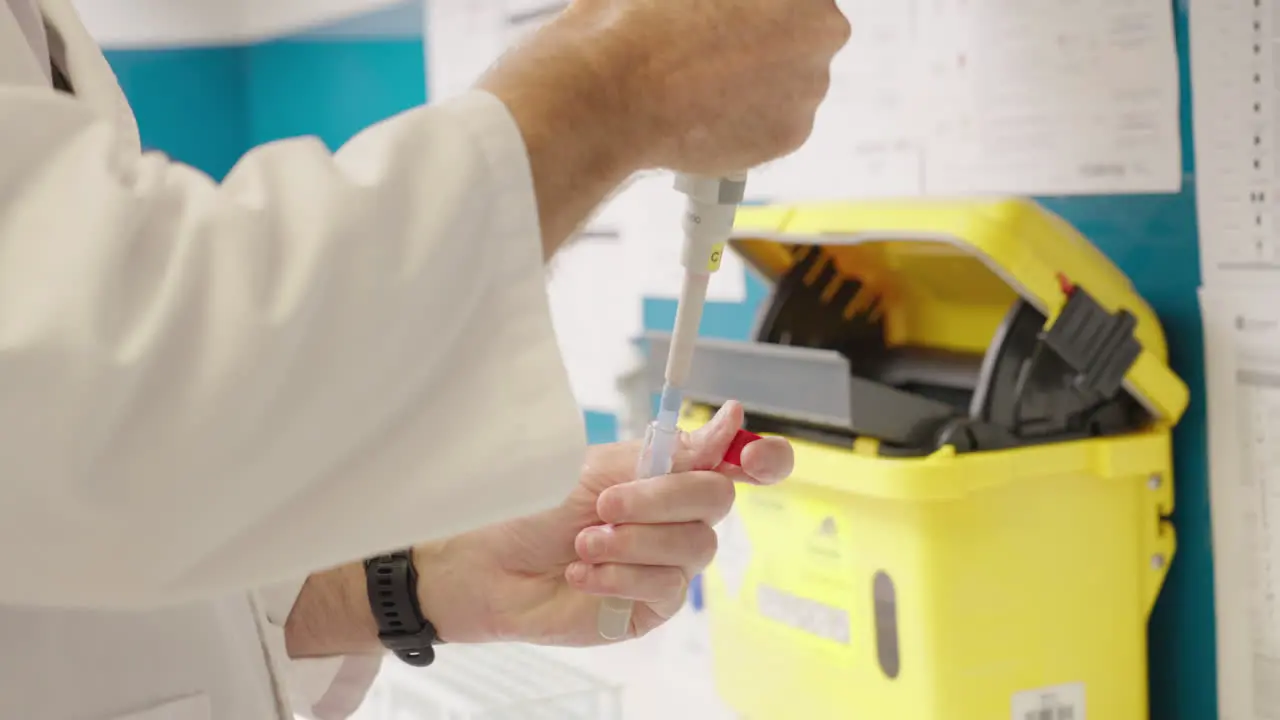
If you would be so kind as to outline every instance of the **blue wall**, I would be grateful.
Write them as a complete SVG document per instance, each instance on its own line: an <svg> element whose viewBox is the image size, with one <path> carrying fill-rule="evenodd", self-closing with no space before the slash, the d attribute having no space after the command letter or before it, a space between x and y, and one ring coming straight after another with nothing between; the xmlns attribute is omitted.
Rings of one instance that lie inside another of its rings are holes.
<svg viewBox="0 0 1280 720"><path fill-rule="evenodd" d="M318 135L333 150L368 125L426 102L426 87L422 39L367 40L283 39L246 48L249 72L246 95L252 111L250 138L254 144L297 135Z"/></svg>
<svg viewBox="0 0 1280 720"><path fill-rule="evenodd" d="M137 110L145 142L220 177L250 144L293 135L314 134L335 148L365 125L422 102L426 93L421 39L354 40L309 36L244 48L112 53L108 54ZM1191 405L1176 435L1178 555L1152 621L1152 716L1157 720L1211 720L1216 717L1212 576L1206 467L1202 333L1196 295L1199 279L1190 119L1185 8L1178 6L1178 33L1184 81L1183 125L1186 184L1179 195L1095 198L1045 198L1043 202L1075 224L1124 269L1160 315L1170 335L1171 362L1192 389ZM703 327L705 334L734 339L746 338L767 288L751 277L745 303L717 303L707 309ZM648 329L669 329L674 317L674 300L645 299L644 322ZM587 413L588 434L594 443L616 438L618 421L608 414Z"/></svg>
<svg viewBox="0 0 1280 720"><path fill-rule="evenodd" d="M217 178L223 177L250 144L248 99L244 89L248 73L248 57L244 48L198 48L171 50L136 50L108 51L107 56L135 110L145 146L160 150Z"/></svg>
<svg viewBox="0 0 1280 720"><path fill-rule="evenodd" d="M144 143L221 179L248 148L266 141L301 135L318 135L333 149L371 123L426 102L426 87L422 40L329 40L285 39L244 47L109 51L107 55L137 114Z"/></svg>

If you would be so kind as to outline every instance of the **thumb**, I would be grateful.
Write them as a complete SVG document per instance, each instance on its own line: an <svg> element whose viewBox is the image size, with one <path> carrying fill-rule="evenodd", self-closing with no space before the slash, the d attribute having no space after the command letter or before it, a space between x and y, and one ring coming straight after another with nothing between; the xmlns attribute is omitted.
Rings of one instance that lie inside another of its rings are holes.
<svg viewBox="0 0 1280 720"><path fill-rule="evenodd" d="M673 472L686 472L696 470L713 470L720 465L738 430L742 428L744 421L744 409L738 401L729 401L723 405L711 420L705 425L693 432L682 436L680 445L673 459Z"/></svg>

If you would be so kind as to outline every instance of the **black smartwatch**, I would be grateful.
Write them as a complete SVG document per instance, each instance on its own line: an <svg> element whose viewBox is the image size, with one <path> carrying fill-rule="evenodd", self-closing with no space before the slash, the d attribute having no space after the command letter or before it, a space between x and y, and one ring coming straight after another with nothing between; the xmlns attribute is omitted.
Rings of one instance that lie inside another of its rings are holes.
<svg viewBox="0 0 1280 720"><path fill-rule="evenodd" d="M411 551L406 550L367 559L365 563L368 597L378 628L380 642L402 661L416 667L428 667L435 659L434 645L440 643L435 627L422 615L417 594L418 577L413 564Z"/></svg>

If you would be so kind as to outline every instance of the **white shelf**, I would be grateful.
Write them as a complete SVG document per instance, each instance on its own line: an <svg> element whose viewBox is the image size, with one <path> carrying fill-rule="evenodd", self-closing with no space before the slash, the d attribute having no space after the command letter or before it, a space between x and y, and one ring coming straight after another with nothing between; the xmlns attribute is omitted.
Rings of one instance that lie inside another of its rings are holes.
<svg viewBox="0 0 1280 720"><path fill-rule="evenodd" d="M352 720L621 720L621 687L580 668L561 662L538 647L517 644L437 647L437 661L428 669L417 669L391 661L387 661L368 698Z"/></svg>

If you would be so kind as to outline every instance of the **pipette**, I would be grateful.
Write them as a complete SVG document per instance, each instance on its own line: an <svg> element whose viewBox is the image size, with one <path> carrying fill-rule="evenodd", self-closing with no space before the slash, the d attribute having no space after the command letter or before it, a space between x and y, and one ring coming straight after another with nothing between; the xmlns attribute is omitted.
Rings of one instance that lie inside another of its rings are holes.
<svg viewBox="0 0 1280 720"><path fill-rule="evenodd" d="M678 175L675 183L676 189L688 196L682 225L684 236L682 263L685 271L672 334L657 418L648 426L637 470L637 478L641 479L670 474L679 431L677 425L683 398L683 392L692 364L693 354L711 275L719 269L727 242L732 232L736 211L744 196L746 176L741 174L721 178ZM607 640L623 640L630 631L633 601L621 598L605 598L600 606L597 631Z"/></svg>

